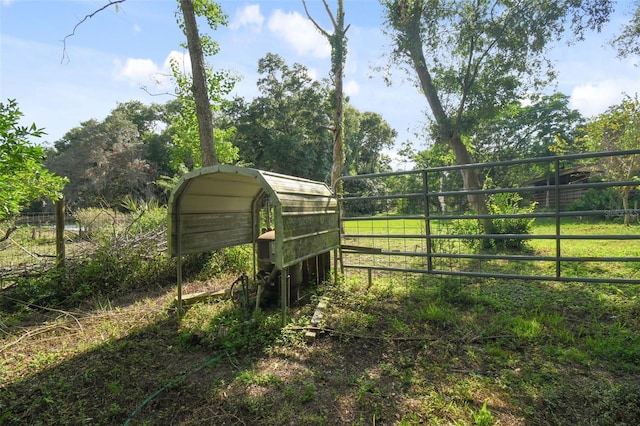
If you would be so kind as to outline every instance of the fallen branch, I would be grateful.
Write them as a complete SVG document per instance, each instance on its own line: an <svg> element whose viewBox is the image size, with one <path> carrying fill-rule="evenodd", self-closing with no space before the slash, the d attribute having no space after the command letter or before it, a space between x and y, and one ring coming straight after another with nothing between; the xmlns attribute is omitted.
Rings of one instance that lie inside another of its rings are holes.
<svg viewBox="0 0 640 426"><path fill-rule="evenodd" d="M5 233L4 237L0 238L0 242L6 241L15 230L17 230L17 226L10 226Z"/></svg>
<svg viewBox="0 0 640 426"><path fill-rule="evenodd" d="M74 319L81 331L83 328L80 322L77 317L70 312L59 309L46 307L28 302L23 301L6 295L0 295L0 296L5 298L16 303L24 305L24 306L31 307L48 311L60 313L65 316L68 316Z"/></svg>
<svg viewBox="0 0 640 426"><path fill-rule="evenodd" d="M40 260L39 256L35 253L33 253L28 250L22 246L14 240L13 239L9 237L9 241L13 243L16 247L28 255L36 259L36 260L40 261Z"/></svg>

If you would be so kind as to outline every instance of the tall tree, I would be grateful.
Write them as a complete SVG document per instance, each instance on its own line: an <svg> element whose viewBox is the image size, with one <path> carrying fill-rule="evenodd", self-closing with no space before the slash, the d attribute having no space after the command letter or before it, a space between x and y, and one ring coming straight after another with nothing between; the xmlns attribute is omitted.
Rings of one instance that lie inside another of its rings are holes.
<svg viewBox="0 0 640 426"><path fill-rule="evenodd" d="M569 108L569 97L559 92L551 95L531 96L528 105L518 101L507 106L493 119L480 122L476 127L472 139L476 160L482 162L493 162L519 159L544 157L556 154L559 141L565 146L565 151L574 146L578 133L578 129L586 123L579 111ZM513 187L522 185L526 181L545 175L551 178L552 174L551 164L538 163L518 166L493 168L486 173L497 187Z"/></svg>
<svg viewBox="0 0 640 426"><path fill-rule="evenodd" d="M331 165L330 137L325 128L328 114L330 115L329 88L326 82L315 81L309 74L308 69L300 64L287 65L282 57L270 53L259 60L258 67L259 77L257 83L260 94L249 103L239 99L226 111L231 124L238 129L233 142L240 150L240 156L245 164L272 171L322 181L328 181Z"/></svg>
<svg viewBox="0 0 640 426"><path fill-rule="evenodd" d="M226 24L226 16L219 5L213 0L178 0L180 12L178 19L178 24L185 34L191 62L192 74L192 82L190 86L195 104L195 113L197 120L201 154L203 166L215 165L219 163L216 153L215 145L213 120L209 95L209 86L207 82L207 72L204 57L208 54L213 54L217 52L217 44L208 36L199 34L196 16L202 16L206 18L210 28L215 29L220 24ZM75 25L73 31L64 37L63 60L68 58L66 51L66 42L68 38L74 36L77 29L80 25L100 12L112 6L117 9L127 0L108 0L104 5L86 16Z"/></svg>
<svg viewBox="0 0 640 426"><path fill-rule="evenodd" d="M116 207L128 195L147 200L157 195L158 191L152 184L159 176L160 167L147 159L150 157L149 146L143 142L157 133L140 134L140 129L148 128L155 121L150 115L156 106L147 107L135 102L120 104L101 122L94 119L83 122L80 126L70 130L59 140L54 143L55 151L50 153L46 164L51 170L68 178L69 182L64 191L69 205L73 207L97 206L105 202Z"/></svg>
<svg viewBox="0 0 640 426"><path fill-rule="evenodd" d="M183 28L186 36L191 62L193 81L192 90L195 103L199 132L199 137L202 156L202 165L206 167L218 164L218 160L215 149L213 120L208 93L204 55L197 24L193 0L179 0L184 24ZM200 9L207 8L212 13L210 21L216 25L223 21L224 16L217 4L206 0L197 2Z"/></svg>
<svg viewBox="0 0 640 426"><path fill-rule="evenodd" d="M572 18L572 28L580 36L586 28L600 25L606 20L611 9L610 0L567 0L552 2L529 0L514 2L499 0L382 0L388 32L393 41L392 61L408 64L415 74L419 88L425 96L431 110L439 139L447 143L453 152L458 164L472 163L469 147L472 132L479 120L493 117L504 107L521 98L528 92L547 83L554 75L546 54L550 42L558 40L565 30L565 21ZM482 189L482 180L474 169L461 171L465 190ZM480 195L468 195L469 203L479 214L488 213L484 198ZM484 221L485 229L492 227L490 221Z"/></svg>
<svg viewBox="0 0 640 426"><path fill-rule="evenodd" d="M348 103L345 107L345 167L347 173L358 174L366 174L387 171L389 159L384 155L383 150L393 147L397 133L378 113L370 112L362 113Z"/></svg>
<svg viewBox="0 0 640 426"><path fill-rule="evenodd" d="M584 145L591 151L614 151L640 149L640 101L637 94L633 97L626 95L620 104L613 106L585 126ZM636 180L640 186L640 154L632 155L603 157L599 165L610 179L614 181L631 181ZM630 220L630 207L629 198L634 189L639 186L626 185L619 188L625 212L624 217L624 223L629 226Z"/></svg>
<svg viewBox="0 0 640 426"><path fill-rule="evenodd" d="M171 59L170 64L175 82L175 90L180 107L176 114L172 116L171 127L173 144L172 145L170 165L174 172L181 174L186 170L205 166L199 133L200 129L196 111L196 106L192 92L192 79L190 75L183 73L180 62ZM207 67L207 76L209 97L213 102L210 106L210 112L214 126L213 136L215 141L215 151L218 162L227 164L237 160L237 150L230 141L234 133L233 126L224 129L215 126L215 113L217 116L224 103L223 96L228 94L236 81L226 71L214 71L211 67Z"/></svg>
<svg viewBox="0 0 640 426"><path fill-rule="evenodd" d="M558 138L567 141L575 140L577 129L585 124L585 120L578 110L569 108L570 97L561 93L555 93L550 95L531 96L527 104L518 101L506 106L495 118L478 123L475 129L472 142L480 159L484 161L501 161L549 156L554 154L554 147Z"/></svg>
<svg viewBox="0 0 640 426"><path fill-rule="evenodd" d="M302 0L303 5L308 18L309 18L316 28L328 41L331 47L331 73L334 85L333 102L333 123L332 127L333 151L333 160L331 174L331 186L334 187L338 179L342 174L345 162L344 147L344 124L343 109L344 101L343 88L344 66L346 60L347 48L347 41L346 34L350 26L345 27L344 18L344 0L337 0L337 10L335 16L330 9L326 0L322 0L324 6L327 13L331 20L333 27L333 33L330 33L324 29L313 19L308 10L305 0Z"/></svg>

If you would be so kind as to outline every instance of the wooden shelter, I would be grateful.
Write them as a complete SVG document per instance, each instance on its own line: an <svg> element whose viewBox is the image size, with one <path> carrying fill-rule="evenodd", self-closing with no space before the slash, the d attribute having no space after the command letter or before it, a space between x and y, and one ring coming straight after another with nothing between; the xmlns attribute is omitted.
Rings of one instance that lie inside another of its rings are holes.
<svg viewBox="0 0 640 426"><path fill-rule="evenodd" d="M261 233L261 212L273 213L275 235L273 264L277 270L282 271L302 261L338 249L340 240L337 200L325 183L255 169L226 165L218 165L192 171L181 178L170 195L168 212L169 220L168 245L169 255L178 257L178 307L181 308L182 288L182 256L254 242L254 273L255 277L255 243ZM283 314L288 304L286 299L287 273L281 273L281 287Z"/></svg>

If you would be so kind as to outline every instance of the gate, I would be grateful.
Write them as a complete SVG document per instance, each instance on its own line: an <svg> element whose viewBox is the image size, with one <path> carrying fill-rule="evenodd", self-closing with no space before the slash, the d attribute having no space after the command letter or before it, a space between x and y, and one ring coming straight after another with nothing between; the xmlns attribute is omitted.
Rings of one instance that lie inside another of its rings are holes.
<svg viewBox="0 0 640 426"><path fill-rule="evenodd" d="M631 284L640 282L640 228L639 220L640 150L612 152L581 154L458 166L438 167L421 170L342 177L339 181L343 187L340 205L341 248L339 258L342 270L355 269L368 271L370 281L374 271L383 271L456 276L554 281ZM486 188L463 191L460 171L470 169L483 176ZM469 209L469 196L481 196L488 201L488 211L480 214ZM491 220L488 233L478 223ZM628 166L626 170L621 166L618 174L612 171L615 164Z"/></svg>

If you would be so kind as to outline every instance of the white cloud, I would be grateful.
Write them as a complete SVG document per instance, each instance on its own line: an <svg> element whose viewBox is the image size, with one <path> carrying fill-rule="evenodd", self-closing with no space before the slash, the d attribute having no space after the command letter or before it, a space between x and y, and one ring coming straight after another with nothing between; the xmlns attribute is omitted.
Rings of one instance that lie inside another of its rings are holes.
<svg viewBox="0 0 640 426"><path fill-rule="evenodd" d="M191 64L190 57L188 53L179 52L174 50L175 51L171 51L165 60L162 69L164 73L170 74L171 70L170 63L172 60L177 61L183 73L187 74L191 74Z"/></svg>
<svg viewBox="0 0 640 426"><path fill-rule="evenodd" d="M330 56L330 47L328 42L317 30L310 21L297 12L285 13L278 9L270 16L268 24L268 29L285 41L289 45L300 55L309 55L319 58L326 58Z"/></svg>
<svg viewBox="0 0 640 426"><path fill-rule="evenodd" d="M348 80L344 86L344 93L348 96L354 96L360 93L360 87L358 83L354 80Z"/></svg>
<svg viewBox="0 0 640 426"><path fill-rule="evenodd" d="M131 58L127 58L123 65L119 60L115 61L116 69L113 76L120 80L128 80L135 83L139 83L147 81L153 76L159 73L160 71L159 67L150 59Z"/></svg>
<svg viewBox="0 0 640 426"><path fill-rule="evenodd" d="M136 24L134 24L133 29L134 33L141 33L142 31L142 29L140 25Z"/></svg>
<svg viewBox="0 0 640 426"><path fill-rule="evenodd" d="M608 107L618 104L622 99L625 94L632 95L640 90L640 80L624 79L611 79L595 83L590 83L578 86L573 89L571 93L571 108L578 109L581 113L587 117L592 117L605 112Z"/></svg>
<svg viewBox="0 0 640 426"><path fill-rule="evenodd" d="M234 31L243 28L247 28L252 32L257 34L261 32L262 26L264 22L264 17L260 11L260 7L257 3L256 5L249 5L237 10L232 22L230 24L230 29Z"/></svg>
<svg viewBox="0 0 640 426"><path fill-rule="evenodd" d="M317 69L315 68L309 67L311 68L307 68L307 73L310 78L314 81L318 81L318 75L319 73Z"/></svg>
<svg viewBox="0 0 640 426"><path fill-rule="evenodd" d="M171 84L170 80L171 72L170 62L173 60L177 61L182 71L186 73L191 73L191 65L189 55L176 51L171 51L161 65L155 63L153 60L144 58L127 58L123 63L118 59L115 60L115 67L113 73L114 79L128 81L133 85L149 87L151 91L169 89Z"/></svg>

